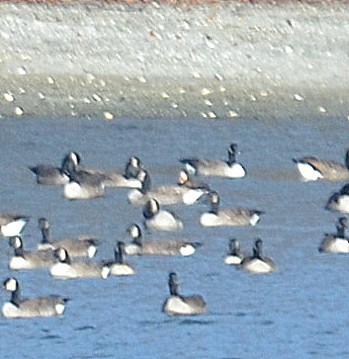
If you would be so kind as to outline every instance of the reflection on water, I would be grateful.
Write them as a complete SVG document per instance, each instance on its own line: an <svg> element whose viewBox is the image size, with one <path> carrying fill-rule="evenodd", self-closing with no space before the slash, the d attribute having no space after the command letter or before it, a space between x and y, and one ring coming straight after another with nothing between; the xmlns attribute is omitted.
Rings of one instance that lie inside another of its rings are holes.
<svg viewBox="0 0 349 359"><path fill-rule="evenodd" d="M1 188L1 212L15 211L30 215L31 219L24 233L25 248L33 249L40 237L36 219L45 215L52 224L52 237L57 238L84 233L96 236L100 241L97 259L113 258L113 248L117 240L125 240L127 226L133 222L142 223L141 209L129 205L126 200L127 189L109 189L103 199L71 202L62 198L62 188L38 186L27 167L41 163L60 164L63 155L71 149L81 153L87 165L107 169L121 169L132 154L138 156L152 175L154 185L175 183L179 168L179 158L193 156L224 159L230 142L239 143L239 160L247 169L247 178L236 180L205 178L209 185L220 193L222 206L241 206L262 209L265 213L257 227L215 228L201 228L198 222L199 214L208 207L205 203L189 206L171 206L184 221L184 230L178 235L203 244L193 257L134 257L126 259L137 269L137 275L131 278L110 278L106 280L85 280L61 281L50 278L46 270L11 273L7 268L9 249L7 239L0 242L0 268L3 278L14 275L20 280L23 297L50 294L61 294L70 298L65 315L61 318L18 320L0 319L0 348L8 357L97 358L115 357L170 358L180 355L186 358L235 358L260 357L346 357L347 316L345 311L349 286L346 274L349 266L348 256L319 254L317 248L325 232L332 232L338 215L323 209L329 195L340 187L341 183L321 182L305 183L300 180L291 158L309 154L342 162L348 142L348 123L341 120L318 120L305 123L298 119L274 123L257 120L225 121L171 121L164 119L146 121L124 120L115 122L16 119L2 120L0 136L3 157L0 164ZM263 239L265 253L278 264L278 273L265 276L256 276L241 272L222 263L232 236L240 239L242 250L250 252L256 236ZM205 316L185 318L170 317L161 312L163 302L168 294L167 279L169 270L179 272L181 280L180 287L183 294L200 293L207 303L208 312ZM1 291L2 303L8 298L7 292Z"/></svg>

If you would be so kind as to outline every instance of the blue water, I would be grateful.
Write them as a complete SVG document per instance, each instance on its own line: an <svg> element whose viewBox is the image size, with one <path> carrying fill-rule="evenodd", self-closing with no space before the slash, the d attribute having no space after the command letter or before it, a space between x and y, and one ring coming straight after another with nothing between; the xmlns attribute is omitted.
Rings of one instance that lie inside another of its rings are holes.
<svg viewBox="0 0 349 359"><path fill-rule="evenodd" d="M0 239L0 266L1 280L13 275L19 280L24 297L59 293L70 298L65 314L59 318L13 320L0 317L0 342L1 358L159 358L164 359L176 357L210 359L257 358L347 358L349 354L347 342L348 324L349 261L347 256L319 254L317 248L325 232L332 232L339 214L326 211L324 205L329 195L343 184L326 182L305 183L300 180L291 158L312 155L342 162L349 142L349 126L346 120L317 118L311 121L296 119L273 122L254 119L229 121L176 120L121 120L109 122L81 120L11 119L1 120L0 142L2 150L0 165L0 213L15 211L30 215L31 219L23 234L26 249L33 249L40 237L37 225L38 218L44 216L51 222L52 236L58 238L70 235L87 233L95 235L101 241L97 259L111 259L116 240L124 240L126 227L133 222L142 223L141 209L127 204L125 189L109 189L103 199L70 202L62 198L62 188L38 186L27 167L41 163L60 164L63 155L70 150L80 152L86 165L109 169L121 169L131 155L137 155L151 173L154 185L175 183L181 157L195 156L224 159L230 143L237 142L241 152L239 159L247 169L248 177L238 180L211 178L204 179L221 194L221 207L244 206L264 210L265 214L256 227L216 228L201 228L198 222L199 213L205 210L205 204L170 207L184 220L185 228L179 235L204 244L193 257L132 257L127 259L137 270L137 276L125 278L111 277L104 281L90 279L65 281L52 279L46 270L10 272L7 267L9 248L7 240ZM224 264L223 259L231 236L238 238L244 250L250 251L256 236L264 239L264 253L275 260L279 272L261 276L244 273ZM181 292L185 294L199 293L206 299L208 310L206 315L190 317L170 317L160 311L168 292L167 283L168 271L178 272ZM8 299L8 293L0 291L1 304Z"/></svg>

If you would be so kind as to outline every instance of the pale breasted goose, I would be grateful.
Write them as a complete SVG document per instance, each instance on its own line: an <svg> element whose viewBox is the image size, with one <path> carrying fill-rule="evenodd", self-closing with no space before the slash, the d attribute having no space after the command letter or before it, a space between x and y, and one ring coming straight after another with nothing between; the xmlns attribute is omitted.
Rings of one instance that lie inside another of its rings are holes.
<svg viewBox="0 0 349 359"><path fill-rule="evenodd" d="M206 313L206 303L201 295L192 295L188 296L180 295L178 289L179 284L178 279L176 273L172 272L169 275L169 281L168 283L169 287L170 295L163 304L162 310L166 313L172 315L197 315Z"/></svg>
<svg viewBox="0 0 349 359"><path fill-rule="evenodd" d="M116 248L114 250L114 261L110 262L107 263L110 269L110 275L119 276L134 275L135 273L135 269L130 264L125 262L124 259L125 250L125 246L124 242L118 240Z"/></svg>
<svg viewBox="0 0 349 359"><path fill-rule="evenodd" d="M140 189L131 190L128 194L128 199L129 203L137 205L144 205L149 199L153 198L157 200L160 205L183 204L190 205L196 203L202 196L208 192L208 189L201 184L197 186L194 185L194 182L190 183L189 180L189 176L186 176L185 172L180 172L178 183L177 185L165 185L153 188L152 189L150 176L147 171L141 170L138 174L138 178L142 185ZM185 184L188 183L188 186Z"/></svg>
<svg viewBox="0 0 349 359"><path fill-rule="evenodd" d="M28 221L29 221L30 217L18 214L7 213L5 214L0 214L0 234L5 237L11 237L20 235Z"/></svg>
<svg viewBox="0 0 349 359"><path fill-rule="evenodd" d="M240 265L240 268L248 272L259 274L264 274L274 272L277 268L274 262L269 258L262 255L262 239L257 239L254 244L252 256L248 256L243 259Z"/></svg>
<svg viewBox="0 0 349 359"><path fill-rule="evenodd" d="M205 227L224 226L240 226L255 225L259 222L261 214L263 214L263 212L255 209L251 209L238 207L234 208L219 208L220 199L218 193L213 190L209 195L210 206L210 210L201 214L199 220L200 224Z"/></svg>
<svg viewBox="0 0 349 359"><path fill-rule="evenodd" d="M197 175L208 176L213 176L233 178L243 178L246 174L246 170L241 164L236 161L237 149L237 144L234 143L229 146L228 152L228 159L227 161L207 159L192 158L186 159L181 159L180 161L190 173Z"/></svg>
<svg viewBox="0 0 349 359"><path fill-rule="evenodd" d="M303 157L299 159L292 159L296 164L299 171L303 179L308 181L322 179L332 181L342 181L349 180L349 149L347 149L345 157L345 165L339 163L334 161L328 160L324 160L311 156Z"/></svg>
<svg viewBox="0 0 349 359"><path fill-rule="evenodd" d="M319 250L320 252L335 253L349 253L349 241L345 234L345 229L348 228L348 221L346 217L340 217L336 225L337 230L337 234L326 234L320 245Z"/></svg>
<svg viewBox="0 0 349 359"><path fill-rule="evenodd" d="M80 162L80 156L75 152L70 152L63 158L61 167L57 167L50 165L44 164L40 164L34 167L28 167L36 176L36 180L38 184L47 185L62 185L69 182L69 176L65 170L67 165L69 161L73 161L77 166Z"/></svg>
<svg viewBox="0 0 349 359"><path fill-rule="evenodd" d="M132 224L127 230L128 234L132 237L132 242L125 244L125 251L127 255L176 255L189 256L195 253L198 246L200 246L200 243L194 243L186 240L176 239L169 239L143 240L141 231L138 225Z"/></svg>
<svg viewBox="0 0 349 359"><path fill-rule="evenodd" d="M44 268L48 268L54 263L54 258L53 251L50 249L42 251L34 251L32 252L23 250L23 242L20 236L10 237L9 242L10 246L14 249L14 253L9 259L8 265L9 269L14 270L31 269Z"/></svg>
<svg viewBox="0 0 349 359"><path fill-rule="evenodd" d="M160 209L158 201L154 199L150 199L145 205L143 209L144 225L147 229L153 230L166 231L174 231L178 230L183 229L183 222L179 219L177 215L172 212L165 210Z"/></svg>
<svg viewBox="0 0 349 359"><path fill-rule="evenodd" d="M15 278L7 278L3 283L3 288L7 291L11 292L11 299L9 302L5 302L2 308L2 315L7 318L20 318L43 317L62 315L65 310L66 303L68 299L58 295L52 295L44 297L39 297L27 299L21 299L19 284Z"/></svg>
<svg viewBox="0 0 349 359"><path fill-rule="evenodd" d="M68 252L63 248L57 248L54 252L58 262L54 264L50 267L50 274L54 277L61 279L89 278L101 278L105 279L109 276L110 272L110 268L107 264L102 262L84 261L71 261Z"/></svg>
<svg viewBox="0 0 349 359"><path fill-rule="evenodd" d="M38 245L38 250L42 250L64 248L68 251L70 257L87 257L91 258L96 255L97 249L97 240L90 236L85 235L74 238L70 238L53 241L51 241L50 222L45 218L40 218L38 222L39 228L42 234L42 241Z"/></svg>

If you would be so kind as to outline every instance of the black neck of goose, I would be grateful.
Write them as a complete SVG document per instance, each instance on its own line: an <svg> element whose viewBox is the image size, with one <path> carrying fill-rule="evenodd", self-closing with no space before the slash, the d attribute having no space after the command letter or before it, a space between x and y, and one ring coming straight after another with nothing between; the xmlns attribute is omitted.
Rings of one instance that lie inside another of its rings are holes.
<svg viewBox="0 0 349 359"><path fill-rule="evenodd" d="M139 233L137 237L135 239L134 237L132 242L138 246L140 246L141 247L143 243L142 239L142 235Z"/></svg>
<svg viewBox="0 0 349 359"><path fill-rule="evenodd" d="M126 165L125 169L125 173L124 175L126 179L128 179L137 178L138 172L139 174L139 169L132 165L133 164L129 161Z"/></svg>
<svg viewBox="0 0 349 359"><path fill-rule="evenodd" d="M115 258L115 262L119 264L123 264L124 262L123 252L123 248L121 244L119 242L117 245L117 248L115 248L114 253Z"/></svg>
<svg viewBox="0 0 349 359"><path fill-rule="evenodd" d="M349 148L346 153L345 160L345 164L348 169L349 169Z"/></svg>
<svg viewBox="0 0 349 359"><path fill-rule="evenodd" d="M178 285L177 281L175 281L171 276L169 283L169 288L171 297L172 296L179 296L178 289Z"/></svg>
<svg viewBox="0 0 349 359"><path fill-rule="evenodd" d="M18 248L13 249L15 250L14 251L15 256L22 256L24 255L24 251L22 246Z"/></svg>
<svg viewBox="0 0 349 359"><path fill-rule="evenodd" d="M142 183L141 191L144 195L145 194L151 189L151 180L149 175L147 174L146 174L144 179Z"/></svg>
<svg viewBox="0 0 349 359"><path fill-rule="evenodd" d="M218 199L214 201L211 198L211 207L210 212L216 215L218 215L219 209L219 199Z"/></svg>
<svg viewBox="0 0 349 359"><path fill-rule="evenodd" d="M20 305L20 290L18 286L17 286L16 290L12 292L11 298L11 302L16 306L19 307Z"/></svg>
<svg viewBox="0 0 349 359"><path fill-rule="evenodd" d="M336 225L337 231L337 237L340 238L344 238L345 236L345 227L341 224L343 223L339 223Z"/></svg>
<svg viewBox="0 0 349 359"><path fill-rule="evenodd" d="M230 245L230 255L235 256L239 255L240 254L240 250L239 247L236 242L231 242Z"/></svg>
<svg viewBox="0 0 349 359"><path fill-rule="evenodd" d="M76 168L75 164L74 163L71 158L70 158L68 154L63 160L62 165L62 171L70 176L71 174L75 172Z"/></svg>
<svg viewBox="0 0 349 359"><path fill-rule="evenodd" d="M147 203L144 207L143 211L143 215L145 219L150 219L154 217L154 214L150 207L151 205L148 201Z"/></svg>
<svg viewBox="0 0 349 359"><path fill-rule="evenodd" d="M63 260L59 259L60 262L63 263L70 265L71 263L71 259L67 251L66 254L66 258Z"/></svg>
<svg viewBox="0 0 349 359"><path fill-rule="evenodd" d="M236 161L236 153L234 148L230 148L228 152L228 164L231 165L235 163Z"/></svg>
<svg viewBox="0 0 349 359"><path fill-rule="evenodd" d="M256 243L253 249L253 257L255 258L262 259L262 249L260 243Z"/></svg>
<svg viewBox="0 0 349 359"><path fill-rule="evenodd" d="M44 244L49 244L50 242L50 232L49 228L43 228L41 229L42 235L42 239L41 243Z"/></svg>

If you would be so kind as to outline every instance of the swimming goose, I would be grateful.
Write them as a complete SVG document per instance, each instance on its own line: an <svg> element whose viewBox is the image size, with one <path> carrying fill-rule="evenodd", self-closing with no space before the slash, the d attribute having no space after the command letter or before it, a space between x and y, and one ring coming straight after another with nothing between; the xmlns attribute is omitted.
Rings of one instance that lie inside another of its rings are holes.
<svg viewBox="0 0 349 359"><path fill-rule="evenodd" d="M105 279L109 276L110 272L109 266L105 263L100 262L84 261L71 261L68 252L63 248L59 248L54 250L54 254L58 261L50 267L50 274L54 277L61 279L89 278L101 278Z"/></svg>
<svg viewBox="0 0 349 359"><path fill-rule="evenodd" d="M349 184L345 184L338 192L336 192L330 196L325 207L326 209L334 211L338 211L342 213L349 213Z"/></svg>
<svg viewBox="0 0 349 359"><path fill-rule="evenodd" d="M240 265L244 257L240 250L240 244L237 240L237 239L234 238L229 241L229 251L227 255L225 256L224 261L226 264L231 265Z"/></svg>
<svg viewBox="0 0 349 359"><path fill-rule="evenodd" d="M87 257L92 258L96 254L97 250L97 241L95 238L88 236L79 236L76 238L70 238L54 241L50 241L50 225L49 221L45 218L40 218L38 222L39 228L42 234L42 240L40 244L38 244L38 250L57 249L61 247L65 248L68 252L70 257Z"/></svg>
<svg viewBox="0 0 349 359"><path fill-rule="evenodd" d="M124 263L125 246L124 242L118 241L117 244L116 248L114 250L114 258L115 258L113 262L107 263L110 269L110 275L118 276L133 275L135 274L135 271L133 267L129 264L125 262Z"/></svg>
<svg viewBox="0 0 349 359"><path fill-rule="evenodd" d="M144 205L149 199L153 198L157 200L159 204L163 205L178 204L182 204L191 205L198 201L204 194L208 193L208 186L205 187L203 184L196 184L190 180L189 176L183 171L180 172L178 181L178 185L166 185L153 188L151 186L151 179L149 174L146 170L141 170L138 175L138 178L142 184L141 189L137 189L133 190L128 193L128 199L129 203L137 205Z"/></svg>
<svg viewBox="0 0 349 359"><path fill-rule="evenodd" d="M269 258L262 255L262 239L257 239L254 244L252 256L245 257L240 264L240 268L246 271L253 273L260 274L264 274L273 272L277 269L275 263Z"/></svg>
<svg viewBox="0 0 349 359"><path fill-rule="evenodd" d="M150 229L164 231L174 231L178 230L183 229L183 223L174 213L165 210L161 210L158 201L152 198L145 205L143 209L144 224L147 229Z"/></svg>
<svg viewBox="0 0 349 359"><path fill-rule="evenodd" d="M255 225L260 221L260 216L264 212L257 210L253 209L241 208L219 208L220 199L218 193L213 191L209 194L210 206L211 206L210 211L202 213L200 217L199 221L201 225L206 227L221 226L238 226Z"/></svg>
<svg viewBox="0 0 349 359"><path fill-rule="evenodd" d="M75 152L70 152L63 158L61 167L57 167L50 165L44 164L40 164L36 166L28 168L36 175L36 180L38 184L47 185L62 185L69 182L69 175L64 171L69 161L73 161L77 166L80 162L80 156Z"/></svg>
<svg viewBox="0 0 349 359"><path fill-rule="evenodd" d="M303 178L308 181L314 181L319 179L323 179L331 181L342 181L349 180L349 149L347 149L345 157L345 165L329 160L322 160L315 157L309 156L303 157L299 159L293 159L294 163L295 162L300 173Z"/></svg>
<svg viewBox="0 0 349 359"><path fill-rule="evenodd" d="M8 265L9 269L13 270L30 269L42 268L46 268L50 267L53 263L54 259L53 251L49 249L44 251L33 251L35 252L24 251L23 247L23 243L21 237L17 236L10 238L9 242L10 246L14 249L14 255L10 257Z"/></svg>
<svg viewBox="0 0 349 359"><path fill-rule="evenodd" d="M124 173L115 172L111 171L99 171L104 177L104 185L107 187L132 188L139 189L143 186L142 185L141 181L137 179L138 174L141 169L141 162L138 157L132 156L128 161L125 167Z"/></svg>
<svg viewBox="0 0 349 359"><path fill-rule="evenodd" d="M20 318L43 317L49 317L63 314L68 299L58 295L52 295L44 297L39 297L27 299L21 299L19 284L15 278L7 278L3 283L3 289L12 293L11 299L9 302L5 302L2 308L2 315L7 318Z"/></svg>
<svg viewBox="0 0 349 359"><path fill-rule="evenodd" d="M5 213L7 214L0 214L0 234L5 237L11 237L20 235L25 226L29 220L31 218L28 216L24 216L24 215Z"/></svg>
<svg viewBox="0 0 349 359"><path fill-rule="evenodd" d="M144 240L142 238L142 234L140 229L138 225L132 224L127 230L132 239L132 242L125 245L125 253L128 255L176 255L189 256L195 253L197 248L201 244L187 241L188 240L172 239Z"/></svg>
<svg viewBox="0 0 349 359"><path fill-rule="evenodd" d="M237 144L233 143L228 150L228 161L205 159L192 158L186 159L181 159L180 162L185 165L186 169L191 173L196 175L209 176L213 176L235 178L243 178L246 174L246 170L241 164L236 161L237 149Z"/></svg>
<svg viewBox="0 0 349 359"><path fill-rule="evenodd" d="M168 314L173 315L195 315L202 314L206 313L206 303L201 295L196 295L184 296L179 294L178 289L178 279L176 273L172 272L169 275L169 281L168 283L170 292L170 296L164 302L162 310Z"/></svg>
<svg viewBox="0 0 349 359"><path fill-rule="evenodd" d="M349 253L349 239L345 235L345 229L348 228L348 221L346 217L340 217L336 225L337 233L335 234L326 234L320 245L319 250L320 252L337 253Z"/></svg>

